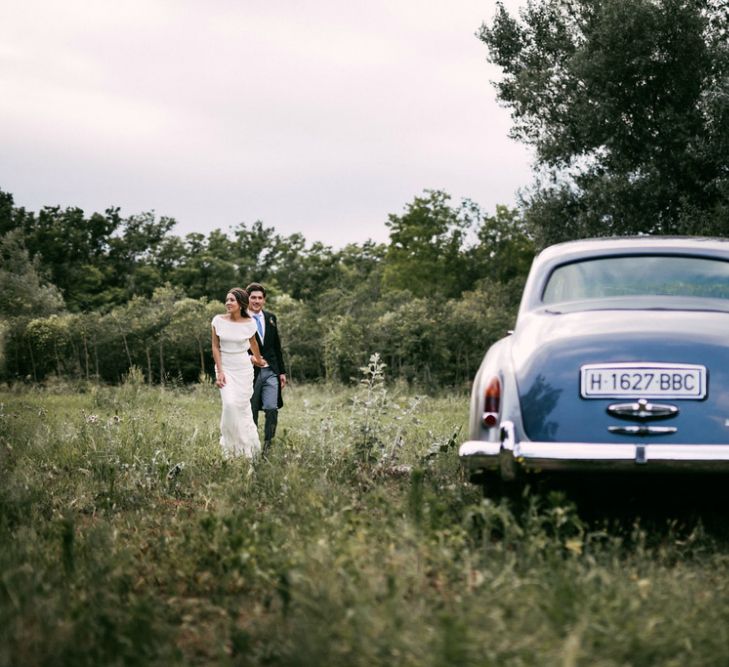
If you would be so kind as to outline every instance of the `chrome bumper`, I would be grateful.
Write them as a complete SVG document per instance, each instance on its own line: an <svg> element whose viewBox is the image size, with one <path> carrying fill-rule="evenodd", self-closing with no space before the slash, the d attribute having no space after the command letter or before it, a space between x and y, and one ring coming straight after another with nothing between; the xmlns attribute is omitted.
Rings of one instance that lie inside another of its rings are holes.
<svg viewBox="0 0 729 667"><path fill-rule="evenodd" d="M467 471L473 473L498 469L505 479L512 478L518 469L529 470L562 471L601 470L636 471L667 470L705 472L729 472L729 444L703 445L692 444L588 443L543 442L529 441L515 442L513 425L507 424L502 426L503 442L476 441L466 441L459 447L459 454L462 464Z"/></svg>

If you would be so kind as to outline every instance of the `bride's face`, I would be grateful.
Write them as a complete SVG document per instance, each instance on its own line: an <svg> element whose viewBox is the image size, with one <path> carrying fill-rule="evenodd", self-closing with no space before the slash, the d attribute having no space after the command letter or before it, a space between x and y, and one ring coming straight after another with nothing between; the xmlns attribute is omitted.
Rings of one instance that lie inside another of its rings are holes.
<svg viewBox="0 0 729 667"><path fill-rule="evenodd" d="M225 304L227 312L232 315L240 313L240 306L236 298L232 293L228 293L226 297Z"/></svg>

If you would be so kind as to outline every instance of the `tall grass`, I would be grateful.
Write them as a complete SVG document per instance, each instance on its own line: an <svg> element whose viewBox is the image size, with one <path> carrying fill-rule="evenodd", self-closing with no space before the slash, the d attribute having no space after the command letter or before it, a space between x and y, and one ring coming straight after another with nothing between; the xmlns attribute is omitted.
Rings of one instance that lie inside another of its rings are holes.
<svg viewBox="0 0 729 667"><path fill-rule="evenodd" d="M268 461L223 460L218 447L219 399L213 387L150 389L131 376L123 387L61 386L5 392L0 402L0 665L634 665L725 665L729 660L729 559L724 538L698 522L653 524L587 521L574 503L558 492L530 493L516 503L486 498L460 475L455 445L466 418L464 397L418 397L403 389L385 387L371 365L360 388L309 386L288 388L278 437Z"/></svg>

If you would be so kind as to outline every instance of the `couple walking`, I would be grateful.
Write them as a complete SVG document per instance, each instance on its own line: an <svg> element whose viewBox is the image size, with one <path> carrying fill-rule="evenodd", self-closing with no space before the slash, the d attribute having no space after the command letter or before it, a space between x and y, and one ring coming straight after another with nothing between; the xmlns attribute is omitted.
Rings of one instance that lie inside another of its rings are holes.
<svg viewBox="0 0 729 667"><path fill-rule="evenodd" d="M266 454L276 431L278 410L283 404L281 391L287 382L276 316L265 310L266 290L258 283L251 283L246 289L234 288L229 291L225 299L226 315L215 315L212 321L212 350L215 363L216 385L220 390L222 405L220 442L224 455L228 457L243 455L252 459L261 449L257 426L259 412L263 410L265 417L263 454Z"/></svg>

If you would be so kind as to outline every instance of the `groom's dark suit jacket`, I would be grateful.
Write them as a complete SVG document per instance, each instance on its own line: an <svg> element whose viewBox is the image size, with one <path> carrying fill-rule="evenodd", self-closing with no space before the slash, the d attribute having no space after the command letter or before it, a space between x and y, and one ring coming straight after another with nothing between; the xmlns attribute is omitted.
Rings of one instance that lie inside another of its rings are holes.
<svg viewBox="0 0 729 667"><path fill-rule="evenodd" d="M265 340L261 341L259 334L255 333L261 355L267 362L271 370L278 376L286 373L276 317L273 313L264 310L263 313L265 324ZM279 407L283 407L282 394L279 386L279 397L278 399ZM260 371L259 367L254 367L254 383Z"/></svg>

